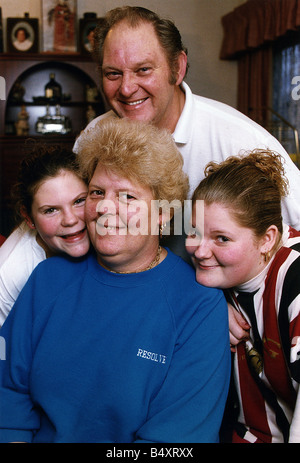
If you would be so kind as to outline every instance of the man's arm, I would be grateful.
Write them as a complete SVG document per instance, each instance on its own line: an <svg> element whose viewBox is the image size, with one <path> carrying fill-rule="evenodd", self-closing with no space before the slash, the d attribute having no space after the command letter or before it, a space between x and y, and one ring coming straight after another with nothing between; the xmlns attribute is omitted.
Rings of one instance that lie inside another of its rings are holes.
<svg viewBox="0 0 300 463"><path fill-rule="evenodd" d="M228 310L230 342L231 351L235 353L235 346L241 342L249 338L249 332L250 326L241 314L236 310L234 308L229 302L228 305Z"/></svg>

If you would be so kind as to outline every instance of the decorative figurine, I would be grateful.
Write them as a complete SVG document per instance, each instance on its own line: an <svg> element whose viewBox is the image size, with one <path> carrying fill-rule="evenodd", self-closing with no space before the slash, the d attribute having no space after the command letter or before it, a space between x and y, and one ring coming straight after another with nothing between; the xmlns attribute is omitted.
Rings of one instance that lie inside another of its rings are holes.
<svg viewBox="0 0 300 463"><path fill-rule="evenodd" d="M88 84L87 86L86 84L86 101L89 102L96 102L98 99L99 101L99 92L96 86L92 86Z"/></svg>
<svg viewBox="0 0 300 463"><path fill-rule="evenodd" d="M21 85L21 80L19 77L15 82L11 91L11 93L10 97L13 102L22 102L24 97L25 92L25 88Z"/></svg>
<svg viewBox="0 0 300 463"><path fill-rule="evenodd" d="M87 123L91 122L96 116L96 113L91 105L88 105L88 108L86 112L86 117Z"/></svg>
<svg viewBox="0 0 300 463"><path fill-rule="evenodd" d="M24 104L21 107L21 110L18 115L18 119L16 123L15 122L16 132L17 136L27 136L29 132L29 125L28 123L29 115Z"/></svg>

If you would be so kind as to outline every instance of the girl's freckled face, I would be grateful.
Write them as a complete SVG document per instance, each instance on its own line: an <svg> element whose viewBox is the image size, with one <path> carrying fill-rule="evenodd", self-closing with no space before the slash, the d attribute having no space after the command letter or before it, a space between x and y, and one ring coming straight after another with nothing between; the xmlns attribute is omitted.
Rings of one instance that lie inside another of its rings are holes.
<svg viewBox="0 0 300 463"><path fill-rule="evenodd" d="M190 254L196 270L196 278L199 283L210 287L227 288L234 287L248 281L259 273L263 268L261 248L259 240L256 238L252 230L241 226L237 223L230 208L220 204L215 203L204 206L204 230L202 224L200 229L197 225L197 219L195 211L193 207L192 225L195 231L188 239L186 248Z"/></svg>
<svg viewBox="0 0 300 463"><path fill-rule="evenodd" d="M39 187L34 196L31 211L31 217L39 236L39 244L46 250L47 254L55 254L63 252L75 257L83 256L88 252L90 244L86 228L85 219L85 204L87 193L87 187L85 183L71 171L63 171L55 177L46 179Z"/></svg>

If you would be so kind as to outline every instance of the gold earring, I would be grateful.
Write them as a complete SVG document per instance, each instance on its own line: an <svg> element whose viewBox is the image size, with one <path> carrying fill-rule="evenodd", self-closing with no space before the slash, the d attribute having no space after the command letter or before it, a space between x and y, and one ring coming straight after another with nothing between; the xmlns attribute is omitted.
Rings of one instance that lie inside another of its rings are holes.
<svg viewBox="0 0 300 463"><path fill-rule="evenodd" d="M167 224L162 224L161 223L159 232L160 238L161 239L163 235L163 231L166 225Z"/></svg>
<svg viewBox="0 0 300 463"><path fill-rule="evenodd" d="M267 262L270 260L270 251L268 251L264 253L264 261Z"/></svg>

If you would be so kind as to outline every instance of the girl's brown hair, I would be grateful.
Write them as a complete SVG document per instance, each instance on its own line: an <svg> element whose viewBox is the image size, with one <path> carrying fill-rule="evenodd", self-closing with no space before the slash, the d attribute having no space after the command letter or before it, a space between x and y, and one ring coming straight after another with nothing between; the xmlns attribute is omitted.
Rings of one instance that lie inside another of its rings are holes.
<svg viewBox="0 0 300 463"><path fill-rule="evenodd" d="M283 160L280 155L270 151L258 149L236 157L230 157L220 164L212 162L207 165L205 171L205 177L196 189L192 199L193 203L199 199L204 200L206 204L218 203L230 208L236 220L241 226L252 229L257 237L262 237L270 225L276 225L281 235L282 232L281 198L287 194L288 188L288 182L284 174Z"/></svg>
<svg viewBox="0 0 300 463"><path fill-rule="evenodd" d="M23 218L23 210L30 216L34 196L40 185L47 179L56 177L63 171L70 171L76 175L84 181L80 173L79 168L75 154L70 150L66 149L61 145L53 145L36 142L28 138L24 147L25 156L19 167L17 182L12 189L11 195L15 208L16 223L19 223Z"/></svg>

